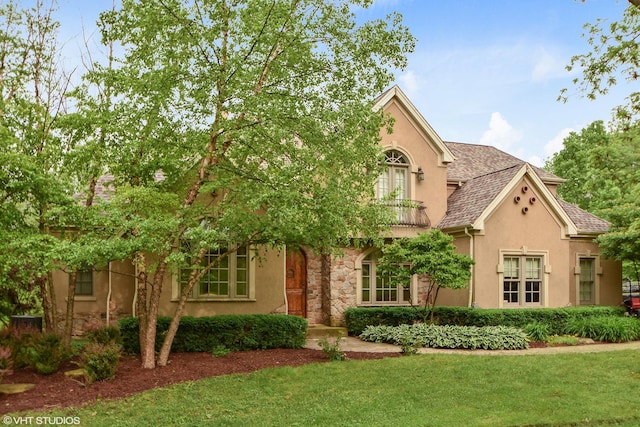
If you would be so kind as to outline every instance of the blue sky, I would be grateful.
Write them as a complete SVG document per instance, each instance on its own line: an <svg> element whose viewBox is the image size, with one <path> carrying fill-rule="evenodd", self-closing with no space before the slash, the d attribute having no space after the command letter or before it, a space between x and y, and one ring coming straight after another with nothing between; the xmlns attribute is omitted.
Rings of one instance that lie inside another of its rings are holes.
<svg viewBox="0 0 640 427"><path fill-rule="evenodd" d="M370 9L357 11L360 19L380 19L393 11L400 12L411 31L418 39L415 51L410 57L407 69L396 73L396 81L443 140L492 145L539 166L562 146L562 139L571 131L578 131L595 120L609 121L613 107L623 103L632 83L622 82L607 96L593 101L585 100L571 81L578 75L564 70L572 55L589 52L582 25L597 19L618 20L629 2L625 0L462 0L376 0ZM95 31L94 23L99 11L110 7L112 0L59 0L62 41L66 42L65 54L73 58L82 43L82 27L88 36ZM556 100L562 88L569 88L569 101L563 104Z"/></svg>

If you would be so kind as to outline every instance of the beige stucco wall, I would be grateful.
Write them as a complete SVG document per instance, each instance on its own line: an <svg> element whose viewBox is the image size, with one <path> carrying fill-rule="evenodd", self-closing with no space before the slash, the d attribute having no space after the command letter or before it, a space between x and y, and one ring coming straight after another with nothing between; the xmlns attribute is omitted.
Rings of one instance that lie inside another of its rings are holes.
<svg viewBox="0 0 640 427"><path fill-rule="evenodd" d="M580 257L593 257L596 261L596 304L601 305L610 305L614 306L622 304L621 284L622 282L622 268L621 263L613 260L608 260L600 256L598 247L591 238L571 241L570 252L570 270L568 273L568 280L570 284L571 300L574 304L578 304L578 296L579 266L578 261Z"/></svg>
<svg viewBox="0 0 640 427"><path fill-rule="evenodd" d="M218 301L202 301L192 300L187 303L185 315L194 316L207 316L223 314L253 314L286 313L285 280L285 253L274 249L263 249L259 251L259 259L253 258L253 266L250 274L253 273L253 288L255 292L253 299L248 301L243 300L233 301L222 300ZM173 274L168 274L165 281L160 303L160 315L172 316L177 306L177 291L176 284L177 276Z"/></svg>
<svg viewBox="0 0 640 427"><path fill-rule="evenodd" d="M89 323L106 323L107 308L110 304L109 315L111 324L115 324L119 318L130 316L134 290L133 280L134 268L130 262L113 262L108 266L95 270L93 274L93 296L76 296L74 300L74 333L77 334L86 329ZM62 271L54 271L53 276L58 322L58 328L62 328L66 311L69 275ZM111 278L111 296L109 304L107 300L109 291L109 282Z"/></svg>
<svg viewBox="0 0 640 427"><path fill-rule="evenodd" d="M411 183L411 200L422 201L427 208L426 212L430 219L432 224L439 222L446 213L447 199L446 165L439 164L438 154L433 143L426 134L420 131L418 125L394 99L386 105L384 111L394 117L395 121L392 134L387 134L385 130L381 130L382 146L386 148L395 148L407 154L411 163L412 172L417 172L419 166L424 170L425 181L418 181L416 174L412 174Z"/></svg>

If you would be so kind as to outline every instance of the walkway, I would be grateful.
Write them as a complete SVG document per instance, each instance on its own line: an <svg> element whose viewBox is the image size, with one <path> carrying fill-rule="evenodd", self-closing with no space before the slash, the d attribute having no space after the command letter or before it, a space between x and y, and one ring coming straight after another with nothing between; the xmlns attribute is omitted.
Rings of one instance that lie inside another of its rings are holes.
<svg viewBox="0 0 640 427"><path fill-rule="evenodd" d="M534 348L523 350L471 350L420 348L418 354L458 354L481 355L521 355L544 354L583 353L589 353L624 350L640 350L640 341L634 341L635 342L619 343L595 344L569 346L538 348ZM363 341L355 337L347 337L342 339L340 347L343 351L366 352L400 352L401 348L395 345L379 343L372 343ZM305 348L316 349L322 349L318 344L318 339L308 339ZM330 338L331 343L334 338Z"/></svg>

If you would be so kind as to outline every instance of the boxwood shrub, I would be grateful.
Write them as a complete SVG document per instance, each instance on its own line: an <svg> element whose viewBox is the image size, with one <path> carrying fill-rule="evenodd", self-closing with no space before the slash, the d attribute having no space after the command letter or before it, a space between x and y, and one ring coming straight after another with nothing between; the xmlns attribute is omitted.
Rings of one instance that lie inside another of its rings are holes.
<svg viewBox="0 0 640 427"><path fill-rule="evenodd" d="M296 316L269 314L256 314L254 315L223 315L203 317L183 316L172 346L172 352L210 352L217 348L224 348L234 351L277 348L302 348L306 342L307 320ZM119 324L123 347L125 353L140 353L137 318L126 318L121 320ZM161 315L158 319L156 337L156 351L159 351L171 321L171 317Z"/></svg>
<svg viewBox="0 0 640 427"><path fill-rule="evenodd" d="M546 324L549 329L549 334L564 334L565 325L569 320L602 317L618 317L624 315L624 307L617 307L603 306L526 309L483 309L463 307L448 307L443 306L434 308L434 323L444 325L471 326L508 326L523 328L532 323ZM349 335L360 335L367 326L384 325L393 326L416 323L423 319L424 309L413 307L368 307L366 308L350 308L345 311L345 317Z"/></svg>

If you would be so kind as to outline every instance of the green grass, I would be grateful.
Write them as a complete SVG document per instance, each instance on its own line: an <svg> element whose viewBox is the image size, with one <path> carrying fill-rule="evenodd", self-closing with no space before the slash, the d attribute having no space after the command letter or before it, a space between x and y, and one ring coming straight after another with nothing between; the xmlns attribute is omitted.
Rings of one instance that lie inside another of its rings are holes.
<svg viewBox="0 0 640 427"><path fill-rule="evenodd" d="M640 409L636 391L640 385L640 366L636 351L617 351L605 353L511 356L420 355L371 361L351 361L269 369L246 375L230 375L153 390L119 401L101 402L79 409L42 413L19 414L38 416L78 416L83 426L199 425L232 426L512 426L549 426L640 425Z"/></svg>

